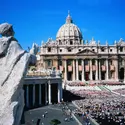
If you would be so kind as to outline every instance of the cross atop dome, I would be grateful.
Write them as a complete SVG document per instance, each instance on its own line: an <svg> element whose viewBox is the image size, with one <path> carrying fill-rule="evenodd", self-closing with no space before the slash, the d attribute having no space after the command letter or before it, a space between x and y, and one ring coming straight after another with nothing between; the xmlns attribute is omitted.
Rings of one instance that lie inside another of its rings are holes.
<svg viewBox="0 0 125 125"><path fill-rule="evenodd" d="M67 24L72 23L73 23L72 19L70 15L70 11L68 9L68 15L66 19L66 23L69 23Z"/></svg>

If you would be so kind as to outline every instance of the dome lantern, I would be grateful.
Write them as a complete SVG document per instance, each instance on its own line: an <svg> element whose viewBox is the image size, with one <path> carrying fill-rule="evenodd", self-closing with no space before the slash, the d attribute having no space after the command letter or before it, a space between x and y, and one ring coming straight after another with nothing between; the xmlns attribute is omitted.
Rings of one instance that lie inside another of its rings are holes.
<svg viewBox="0 0 125 125"><path fill-rule="evenodd" d="M66 19L66 23L69 24L69 23L73 23L72 19L68 10L68 15Z"/></svg>

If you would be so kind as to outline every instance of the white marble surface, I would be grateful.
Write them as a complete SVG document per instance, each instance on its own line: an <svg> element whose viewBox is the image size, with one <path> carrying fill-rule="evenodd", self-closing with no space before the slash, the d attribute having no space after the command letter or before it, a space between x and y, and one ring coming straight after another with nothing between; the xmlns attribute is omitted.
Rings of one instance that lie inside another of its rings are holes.
<svg viewBox="0 0 125 125"><path fill-rule="evenodd" d="M2 36L0 39L0 125L18 125L20 124L20 120L21 118L24 105L24 93L22 88L23 86L23 79L26 74L27 67L30 60L30 57L31 55L22 49L17 40L12 36L9 35L14 34L9 31L8 34L5 34L7 30L3 28L4 26L2 27L4 30L0 30L0 33L5 35L7 36ZM9 24L4 25L7 27L7 28L10 27L5 25L9 25ZM1 29L1 25L0 24L0 29ZM11 31L13 31L12 29Z"/></svg>

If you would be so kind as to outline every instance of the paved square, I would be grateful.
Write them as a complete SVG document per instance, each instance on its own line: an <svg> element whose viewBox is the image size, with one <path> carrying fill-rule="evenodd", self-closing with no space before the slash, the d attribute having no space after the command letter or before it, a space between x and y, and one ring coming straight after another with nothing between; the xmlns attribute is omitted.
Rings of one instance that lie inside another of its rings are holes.
<svg viewBox="0 0 125 125"><path fill-rule="evenodd" d="M40 124L38 125L51 125L50 122L52 119L57 119L62 122L61 123L61 124L58 125L77 125L79 124L75 121L74 117L72 120L66 121L64 119L69 117L65 115L64 114L62 110L62 106L63 108L62 104L61 106L57 105L49 105L51 106L47 106L40 108L35 109L25 112L25 120L26 124L24 125L36 125L38 119L42 119L40 120ZM71 105L67 107L71 107L69 108L72 109L76 108L72 106L74 105ZM45 114L46 111L48 113L44 116L46 117L44 119L42 115ZM26 123L31 123L29 124Z"/></svg>

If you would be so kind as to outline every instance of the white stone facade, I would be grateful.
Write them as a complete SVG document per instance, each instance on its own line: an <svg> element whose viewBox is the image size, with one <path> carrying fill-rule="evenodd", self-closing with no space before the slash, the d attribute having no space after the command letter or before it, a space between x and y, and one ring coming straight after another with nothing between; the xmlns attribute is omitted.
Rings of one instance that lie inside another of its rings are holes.
<svg viewBox="0 0 125 125"><path fill-rule="evenodd" d="M101 45L99 41L95 41L93 37L88 43L88 40L84 40L81 33L79 28L74 24L71 17L68 13L65 24L61 26L57 33L56 40L54 41L50 37L46 43L42 43L39 55L39 59L37 62L37 68L40 69L41 67L48 68L56 67L56 69L60 69L62 71L63 77L64 80L73 81L77 80L84 81L89 81L93 80L97 81L102 80L116 80L116 81L120 80L125 81L125 72L124 68L125 62L125 42L122 38L118 41L114 41L114 45L109 45L107 41L105 45Z"/></svg>

